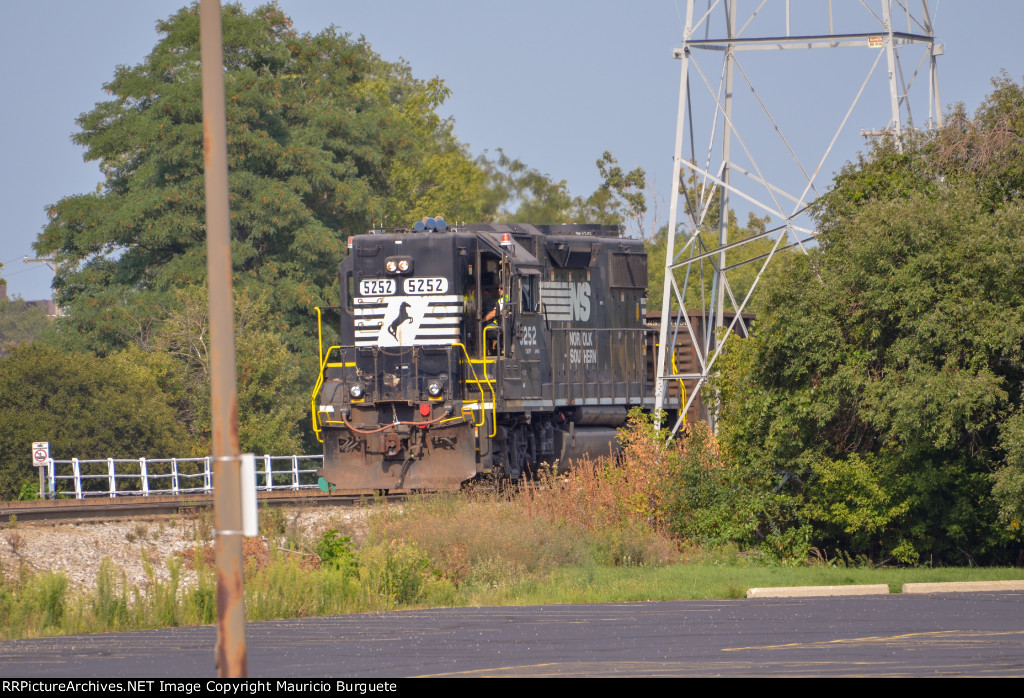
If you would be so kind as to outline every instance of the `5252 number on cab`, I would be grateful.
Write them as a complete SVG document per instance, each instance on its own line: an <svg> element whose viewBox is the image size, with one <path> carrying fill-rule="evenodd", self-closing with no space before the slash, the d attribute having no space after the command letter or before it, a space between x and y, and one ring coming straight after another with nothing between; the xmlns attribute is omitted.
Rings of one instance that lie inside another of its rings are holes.
<svg viewBox="0 0 1024 698"><path fill-rule="evenodd" d="M448 280L443 277L413 277L405 279L404 284L404 290L406 295L419 295L442 294L448 292Z"/></svg>

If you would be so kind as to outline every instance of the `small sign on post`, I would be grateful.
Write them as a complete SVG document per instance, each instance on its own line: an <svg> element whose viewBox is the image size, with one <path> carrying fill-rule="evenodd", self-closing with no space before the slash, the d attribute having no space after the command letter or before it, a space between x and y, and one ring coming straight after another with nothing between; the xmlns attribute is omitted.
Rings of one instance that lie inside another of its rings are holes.
<svg viewBox="0 0 1024 698"><path fill-rule="evenodd" d="M39 480L39 494L40 498L45 498L45 473L43 468L47 463L49 459L49 442L32 442L32 457L33 465L38 468Z"/></svg>
<svg viewBox="0 0 1024 698"><path fill-rule="evenodd" d="M33 464L36 466L43 466L49 458L49 442L33 442L32 447L32 452Z"/></svg>

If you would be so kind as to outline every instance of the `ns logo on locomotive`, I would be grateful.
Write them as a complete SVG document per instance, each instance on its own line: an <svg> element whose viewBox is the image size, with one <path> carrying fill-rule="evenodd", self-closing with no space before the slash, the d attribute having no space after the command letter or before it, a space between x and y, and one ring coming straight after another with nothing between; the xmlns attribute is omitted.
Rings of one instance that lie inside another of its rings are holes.
<svg viewBox="0 0 1024 698"><path fill-rule="evenodd" d="M653 333L646 326L647 259L641 241L623 237L618 226L584 225L473 224L448 227L443 219L427 219L406 230L376 231L350 238L348 256L340 263L340 344L320 349L320 371L312 397L313 427L325 448L320 487L331 492L454 487L485 474L515 480L544 463L566 466L570 459L608 454L631 406L654 408Z"/></svg>

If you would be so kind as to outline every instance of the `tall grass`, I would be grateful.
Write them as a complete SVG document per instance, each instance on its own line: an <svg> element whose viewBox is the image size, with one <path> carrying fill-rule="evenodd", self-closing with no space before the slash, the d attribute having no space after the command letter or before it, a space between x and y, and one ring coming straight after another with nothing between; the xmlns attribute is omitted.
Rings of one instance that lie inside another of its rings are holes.
<svg viewBox="0 0 1024 698"><path fill-rule="evenodd" d="M49 572L32 572L24 566L0 579L0 637L8 639L68 634L115 631L212 623L215 618L215 585L212 573L200 574L196 584L186 589L180 586L179 564L171 561L169 578L165 581L153 579L145 592L127 583L123 574L119 574L110 561L106 560L101 564L94 589L85 593L72 593L66 575Z"/></svg>

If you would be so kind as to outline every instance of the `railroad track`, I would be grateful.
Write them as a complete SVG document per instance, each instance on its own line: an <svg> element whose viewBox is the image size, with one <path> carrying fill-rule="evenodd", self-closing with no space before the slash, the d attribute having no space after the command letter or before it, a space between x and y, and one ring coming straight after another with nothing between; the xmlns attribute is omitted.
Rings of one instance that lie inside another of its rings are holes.
<svg viewBox="0 0 1024 698"><path fill-rule="evenodd" d="M148 496L98 497L82 499L0 502L0 528L19 522L85 519L102 519L106 520L176 514L191 514L213 506L213 494L181 496ZM319 491L258 493L258 503L262 506L351 506L366 499L366 495L328 495ZM401 494L388 494L387 501L397 501L405 496Z"/></svg>

